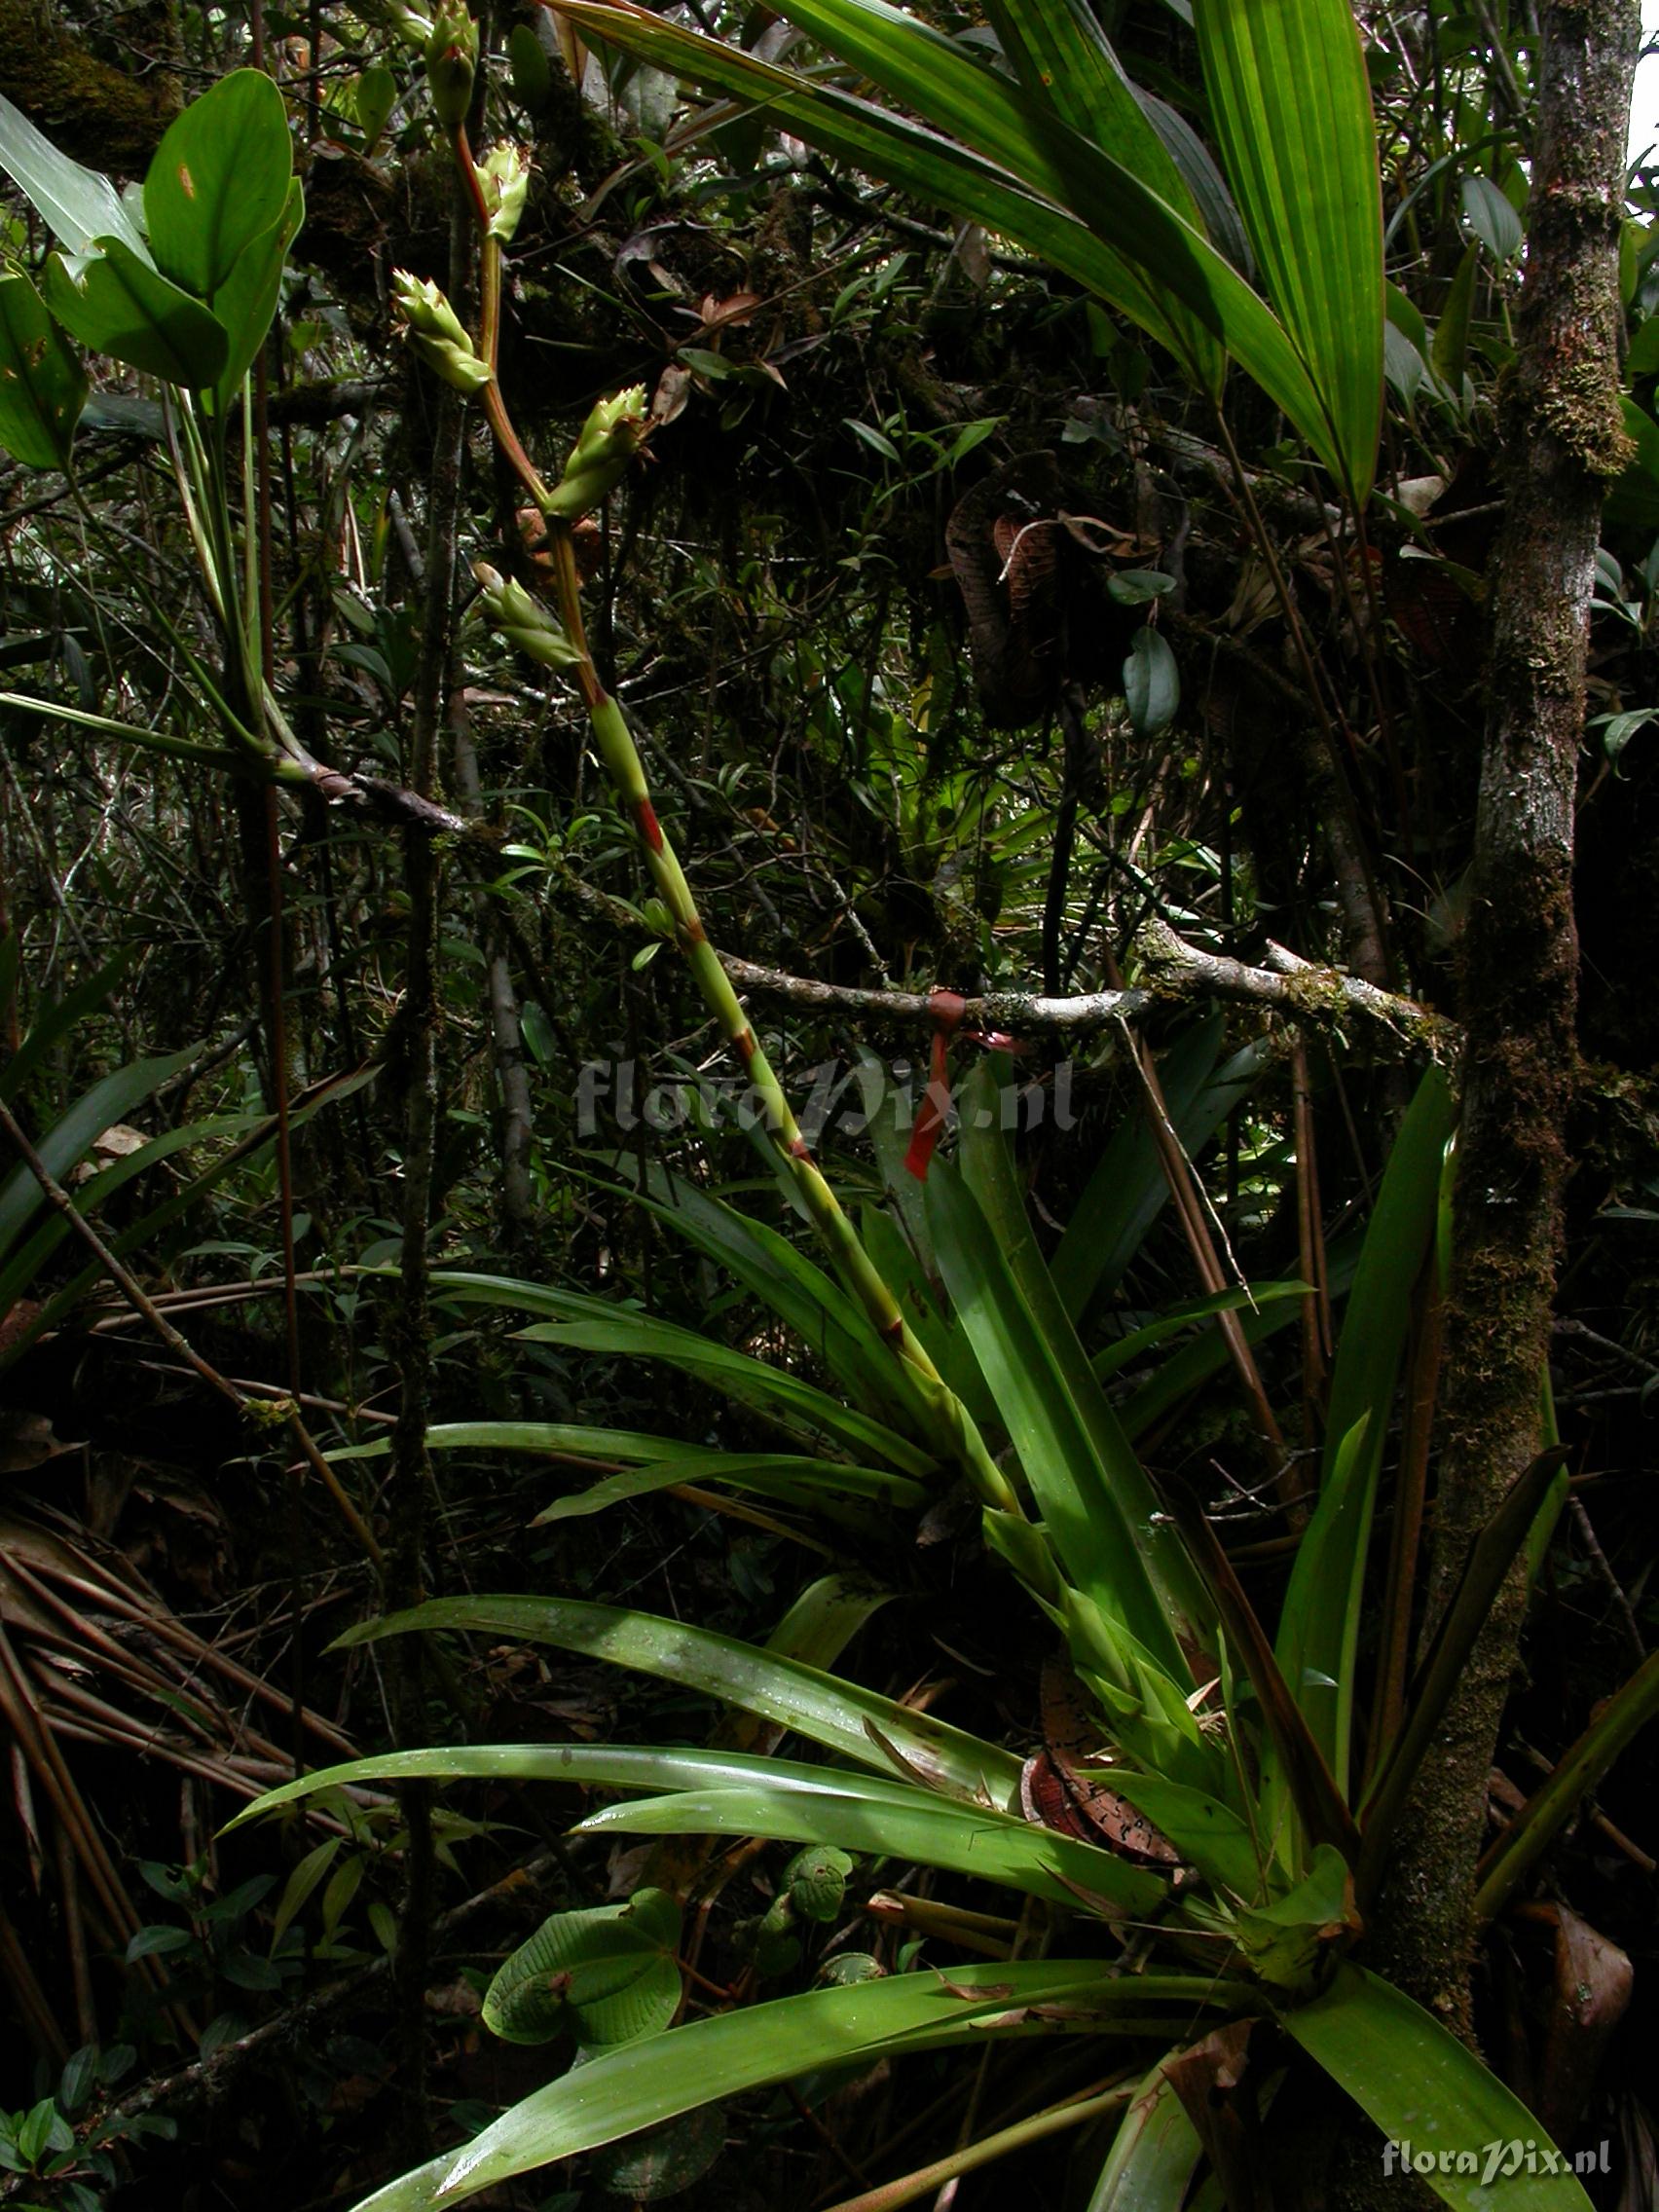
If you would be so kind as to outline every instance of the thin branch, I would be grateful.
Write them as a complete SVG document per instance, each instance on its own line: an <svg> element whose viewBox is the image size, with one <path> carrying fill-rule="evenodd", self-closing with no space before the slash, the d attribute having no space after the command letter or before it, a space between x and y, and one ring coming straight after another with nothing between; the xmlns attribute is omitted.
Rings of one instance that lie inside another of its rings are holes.
<svg viewBox="0 0 1659 2212"><path fill-rule="evenodd" d="M1141 986L1055 998L1014 991L992 992L965 1000L962 1026L986 1032L1091 1035L1119 1022L1142 1020L1159 1005L1172 998L1210 996L1263 1007L1298 1021L1324 1028L1359 1021L1368 1034L1441 1060L1453 1057L1459 1042L1456 1025L1417 1001L1392 993L1333 968L1309 964L1273 945L1269 966L1259 968L1193 945L1155 918L1143 925L1134 942L1149 980ZM932 1031L938 1013L932 994L835 985L721 954L721 966L739 989L814 1014L849 1016L891 1027Z"/></svg>

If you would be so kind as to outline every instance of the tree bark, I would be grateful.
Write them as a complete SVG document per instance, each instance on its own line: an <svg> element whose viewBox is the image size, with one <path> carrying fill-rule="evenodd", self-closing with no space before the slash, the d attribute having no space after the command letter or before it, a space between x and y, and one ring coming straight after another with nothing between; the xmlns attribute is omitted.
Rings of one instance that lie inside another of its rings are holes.
<svg viewBox="0 0 1659 2212"><path fill-rule="evenodd" d="M157 56L162 65L144 78L101 59L62 24L49 0L0 0L0 91L52 138L56 148L85 164L117 175L140 177L180 104L178 81L166 64L175 58L170 51ZM174 42L164 23L162 45L170 50Z"/></svg>
<svg viewBox="0 0 1659 2212"><path fill-rule="evenodd" d="M1438 1487L1425 1627L1437 1620L1474 1535L1540 1447L1539 1408L1562 1239L1566 1119L1575 1084L1577 952L1571 882L1576 764L1582 730L1589 612L1604 491L1628 456L1619 411L1619 242L1631 83L1640 31L1636 0L1557 0L1541 9L1535 145L1517 360L1504 402L1508 508L1493 566L1492 666L1461 993L1465 1051ZM1471 2038L1472 1878L1485 1828L1488 1776L1516 1662L1527 1589L1518 1571L1494 1610L1415 1791L1374 1930L1376 1964L1460 2035Z"/></svg>

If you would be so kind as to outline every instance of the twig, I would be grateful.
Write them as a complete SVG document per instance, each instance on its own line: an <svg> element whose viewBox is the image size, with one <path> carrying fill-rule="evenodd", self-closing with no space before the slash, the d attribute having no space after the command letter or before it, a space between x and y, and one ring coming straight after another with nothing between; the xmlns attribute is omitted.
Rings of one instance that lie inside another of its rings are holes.
<svg viewBox="0 0 1659 2212"><path fill-rule="evenodd" d="M1574 1495L1568 1498L1568 1507L1589 1555L1611 1596L1639 1666L1647 1658L1647 1649L1631 1602L1603 1549L1587 1512L1579 1498Z"/></svg>
<svg viewBox="0 0 1659 2212"><path fill-rule="evenodd" d="M33 1176L47 1199L88 1248L133 1308L168 1348L245 1418L261 1425L270 1425L269 1409L248 1397L188 1344L76 1207L68 1192L55 1179L4 1102L0 1100L0 1129ZM287 1424L305 1458L321 1480L355 1539L378 1567L382 1556L378 1542L302 1420L292 1400L284 1400Z"/></svg>

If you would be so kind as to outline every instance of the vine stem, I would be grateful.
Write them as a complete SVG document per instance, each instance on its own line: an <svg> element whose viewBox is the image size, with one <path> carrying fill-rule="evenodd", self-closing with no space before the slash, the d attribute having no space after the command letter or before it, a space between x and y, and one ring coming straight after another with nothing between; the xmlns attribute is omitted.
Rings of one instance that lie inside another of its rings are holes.
<svg viewBox="0 0 1659 2212"><path fill-rule="evenodd" d="M581 656L574 667L603 766L638 833L654 886L673 919L677 941L704 1000L762 1104L766 1128L797 1190L814 1227L873 1327L897 1355L909 1394L947 1446L947 1456L961 1464L984 1503L1003 1511L1022 1512L1012 1485L995 1463L961 1401L950 1391L906 1321L886 1280L876 1269L812 1153L786 1093L708 937L683 868L656 815L639 751L620 704L604 687L586 642L572 536L569 523L550 516L547 529L563 627Z"/></svg>
<svg viewBox="0 0 1659 2212"><path fill-rule="evenodd" d="M818 1163L703 925L689 882L654 809L643 763L620 704L602 682L588 643L571 524L550 512L553 496L522 446L494 374L480 395L493 433L546 521L561 620L577 657L574 670L603 768L639 836L650 877L672 919L677 940L700 993L762 1103L766 1129L842 1279L892 1352L901 1388L914 1412L937 1438L941 1456L960 1466L986 1508L1025 1519L1017 1492L992 1456L966 1407L946 1385L867 1253ZM463 179L481 240L481 357L496 366L501 283L499 241L490 235L490 217L463 129L451 133L451 149Z"/></svg>

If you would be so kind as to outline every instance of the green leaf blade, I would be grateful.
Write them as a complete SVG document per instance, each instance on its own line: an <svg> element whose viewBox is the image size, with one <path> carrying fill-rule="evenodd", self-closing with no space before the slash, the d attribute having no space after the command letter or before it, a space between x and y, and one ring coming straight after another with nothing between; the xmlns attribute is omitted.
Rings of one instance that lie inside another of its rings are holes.
<svg viewBox="0 0 1659 2212"><path fill-rule="evenodd" d="M149 167L143 197L151 252L161 273L203 303L212 304L248 247L271 232L284 216L293 162L284 105L275 82L262 71L249 68L233 72L183 110L169 127Z"/></svg>
<svg viewBox="0 0 1659 2212"><path fill-rule="evenodd" d="M693 2022L613 2050L525 2099L468 2145L444 2155L361 2200L355 2212L428 2212L565 2157L573 2156L718 2098L890 2050L982 2039L981 2023L1017 2008L1072 2006L1083 2009L1079 2022L1109 2028L1115 2013L1131 2007L1139 2024L1160 2008L1169 2007L1173 2034L1194 2005L1235 2003L1238 1987L1191 1975L1131 1977L1113 1982L1098 1963L1055 1960L953 1968L949 1978L927 1971L821 1990Z"/></svg>
<svg viewBox="0 0 1659 2212"><path fill-rule="evenodd" d="M1219 363L1210 368L1182 339L1180 319L1189 315L1257 380L1331 468L1342 474L1341 455L1309 372L1276 316L1224 257L1128 169L1072 132L1065 143L1075 188L1089 199L1087 222L1044 195L1046 190L942 134L951 125L929 112L938 129L922 129L830 87L764 64L715 40L672 26L627 0L556 0L557 11L583 31L686 80L763 104L776 123L815 146L972 220L1039 255L1115 306L1189 364L1200 386L1219 393ZM973 105L995 96L996 80L974 70Z"/></svg>
<svg viewBox="0 0 1659 2212"><path fill-rule="evenodd" d="M1439 1068L1426 1070L1395 1140L1360 1255L1331 1382L1319 1505L1303 1538L1281 1614L1274 1649L1282 1672L1345 1800L1348 1797L1353 1707L1363 1587L1389 1418L1412 1316L1414 1289L1431 1251L1438 1218L1442 1168L1456 1115L1449 1085Z"/></svg>
<svg viewBox="0 0 1659 2212"><path fill-rule="evenodd" d="M124 202L107 177L77 163L59 151L13 102L0 95L0 165L28 198L60 243L71 253L87 253L100 238L120 238L134 253L146 253L143 238Z"/></svg>
<svg viewBox="0 0 1659 2212"><path fill-rule="evenodd" d="M947 1288L977 1355L1035 1496L1055 1554L1074 1586L1099 1606L1109 1621L1120 1621L1176 1682L1187 1674L1170 1619L1144 1562L1152 1509L1149 1486L1138 1517L1115 1494L1062 1367L971 1189L947 1164L935 1161L927 1183L929 1218Z"/></svg>
<svg viewBox="0 0 1659 2212"><path fill-rule="evenodd" d="M588 2046L617 2046L667 2030L679 2009L682 1985L676 1956L682 1919L678 1901L660 1890L645 1888L621 1903L553 1914L501 1964L484 1999L483 2018L491 2033L506 2041L536 2046L568 2031Z"/></svg>
<svg viewBox="0 0 1659 2212"><path fill-rule="evenodd" d="M83 366L28 278L19 275L0 277L0 444L24 465L41 469L68 467L74 431L90 387Z"/></svg>
<svg viewBox="0 0 1659 2212"><path fill-rule="evenodd" d="M1530 2171L1525 2158L1517 2171L1499 2180L1485 2173L1488 2157L1506 2144L1532 2145L1568 2166L1530 2111L1469 2049L1412 2000L1365 1970L1344 1961L1321 1996L1279 2016L1284 2029L1363 2109L1389 2142L1435 2154L1435 2170L1421 2175L1429 2188L1459 2212L1490 2212L1498 2204L1508 2212L1590 2212L1590 2198L1571 2171ZM1474 2169L1440 2171L1443 2151L1455 2165L1460 2153Z"/></svg>
<svg viewBox="0 0 1659 2212"><path fill-rule="evenodd" d="M304 190L297 178L289 185L285 204L275 225L248 242L225 281L213 294L213 310L227 333L227 360L214 388L214 405L221 412L232 403L267 334L276 312L286 257L304 219Z"/></svg>
<svg viewBox="0 0 1659 2212"><path fill-rule="evenodd" d="M229 358L226 329L207 308L161 275L117 236L97 240L90 255L77 257L73 267L57 254L49 259L46 270L46 301L55 318L86 347L186 389L201 389L214 385Z"/></svg>
<svg viewBox="0 0 1659 2212"><path fill-rule="evenodd" d="M896 1764L880 1745L892 1745L904 1772L947 1791L1006 1809L1018 1802L1021 1761L1012 1752L838 1676L719 1634L649 1614L576 1601L523 1597L441 1599L352 1630L343 1641L359 1642L412 1630L476 1632L521 1637L660 1677L776 1722L861 1765L891 1776Z"/></svg>
<svg viewBox="0 0 1659 2212"><path fill-rule="evenodd" d="M1195 0L1195 25L1210 102L1229 173L1270 295L1317 389L1345 485L1363 503L1374 481L1382 407L1383 270L1381 188L1369 84L1360 35L1346 0Z"/></svg>

